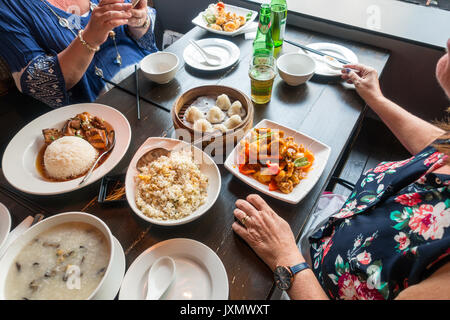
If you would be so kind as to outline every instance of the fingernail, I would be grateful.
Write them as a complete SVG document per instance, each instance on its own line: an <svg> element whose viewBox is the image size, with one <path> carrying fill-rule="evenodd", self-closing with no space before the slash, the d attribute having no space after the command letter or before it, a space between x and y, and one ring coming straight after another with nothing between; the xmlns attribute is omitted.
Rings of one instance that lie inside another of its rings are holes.
<svg viewBox="0 0 450 320"><path fill-rule="evenodd" d="M348 68L346 68L345 71L346 73L350 73L351 70Z"/></svg>

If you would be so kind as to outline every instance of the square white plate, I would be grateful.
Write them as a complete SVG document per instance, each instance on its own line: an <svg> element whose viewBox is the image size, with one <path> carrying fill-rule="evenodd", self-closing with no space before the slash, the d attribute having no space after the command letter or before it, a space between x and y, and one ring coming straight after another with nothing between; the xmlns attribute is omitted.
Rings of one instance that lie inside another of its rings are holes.
<svg viewBox="0 0 450 320"><path fill-rule="evenodd" d="M240 7L230 5L226 4L225 9L227 12L236 13L236 15L241 15L246 17L248 13L251 13L251 16L249 20L247 20L245 24L233 32L221 31L213 29L207 26L207 24L203 17L204 11L200 12L192 21L192 23L204 29L217 34L229 36L234 36L240 34L242 34L247 27L250 26L258 14L256 11L251 10Z"/></svg>
<svg viewBox="0 0 450 320"><path fill-rule="evenodd" d="M303 145L314 154L315 159L313 163L312 167L308 173L307 177L296 186L291 193L285 194L279 191L269 191L268 186L258 181L252 177L240 173L237 162L239 143L234 149L227 158L225 162L225 167L234 175L241 180L257 190L274 198L288 203L295 204L302 200L314 186L321 176L329 158L331 150L331 148L323 143L309 136L266 119L264 119L253 128L267 128L276 129L284 131L286 137L293 137L295 142ZM245 139L250 136L250 132L243 138Z"/></svg>

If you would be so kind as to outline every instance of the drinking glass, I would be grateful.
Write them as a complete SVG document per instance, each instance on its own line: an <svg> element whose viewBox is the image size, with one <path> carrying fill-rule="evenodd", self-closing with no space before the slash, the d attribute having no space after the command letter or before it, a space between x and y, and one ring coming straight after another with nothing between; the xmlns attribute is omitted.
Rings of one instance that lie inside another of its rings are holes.
<svg viewBox="0 0 450 320"><path fill-rule="evenodd" d="M251 100L257 104L263 104L268 103L271 99L272 90L274 79L276 75L275 68L275 60L273 56L265 55L256 55L251 58L249 71L249 75L251 82Z"/></svg>

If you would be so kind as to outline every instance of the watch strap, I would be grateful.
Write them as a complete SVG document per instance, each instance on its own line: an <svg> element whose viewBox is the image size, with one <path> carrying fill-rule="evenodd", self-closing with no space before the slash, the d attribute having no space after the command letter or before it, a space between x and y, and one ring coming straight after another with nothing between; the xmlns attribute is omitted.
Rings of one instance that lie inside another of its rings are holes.
<svg viewBox="0 0 450 320"><path fill-rule="evenodd" d="M302 263L289 267L289 268L292 273L292 275L294 275L305 269L310 268L309 264L305 262L302 262Z"/></svg>

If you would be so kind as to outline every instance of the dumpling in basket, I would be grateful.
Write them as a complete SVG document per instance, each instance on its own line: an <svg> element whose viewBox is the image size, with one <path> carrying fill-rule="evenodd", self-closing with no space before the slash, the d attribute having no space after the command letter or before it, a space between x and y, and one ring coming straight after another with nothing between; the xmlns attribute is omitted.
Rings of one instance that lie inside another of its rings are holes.
<svg viewBox="0 0 450 320"><path fill-rule="evenodd" d="M212 130L212 126L210 122L208 120L204 119L199 119L194 122L193 128L195 131L206 132L211 132Z"/></svg>
<svg viewBox="0 0 450 320"><path fill-rule="evenodd" d="M222 94L217 97L216 104L219 108L225 111L227 111L231 106L231 102L229 98L226 94Z"/></svg>
<svg viewBox="0 0 450 320"><path fill-rule="evenodd" d="M231 106L228 111L228 116L230 117L234 115L238 115L242 117L245 113L245 110L242 105L240 101L238 100L236 100Z"/></svg>
<svg viewBox="0 0 450 320"><path fill-rule="evenodd" d="M234 115L232 116L224 122L224 125L229 129L233 129L239 125L241 124L242 120L240 116L238 115Z"/></svg>
<svg viewBox="0 0 450 320"><path fill-rule="evenodd" d="M187 122L193 123L198 120L200 119L204 119L204 114L195 106L191 106L186 110L185 114L185 118Z"/></svg>
<svg viewBox="0 0 450 320"><path fill-rule="evenodd" d="M227 132L229 130L225 125L221 123L222 124L217 124L213 125L213 130L218 130L222 132L223 133Z"/></svg>
<svg viewBox="0 0 450 320"><path fill-rule="evenodd" d="M208 111L207 116L208 117L206 117L209 122L214 124L219 123L220 123L224 120L225 116L225 114L219 107L215 106Z"/></svg>

